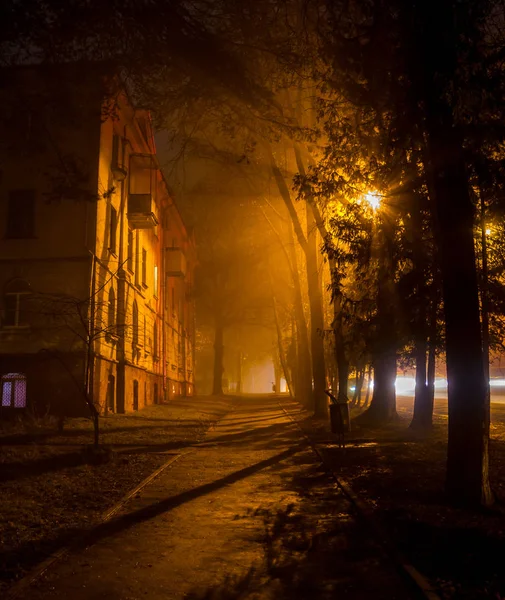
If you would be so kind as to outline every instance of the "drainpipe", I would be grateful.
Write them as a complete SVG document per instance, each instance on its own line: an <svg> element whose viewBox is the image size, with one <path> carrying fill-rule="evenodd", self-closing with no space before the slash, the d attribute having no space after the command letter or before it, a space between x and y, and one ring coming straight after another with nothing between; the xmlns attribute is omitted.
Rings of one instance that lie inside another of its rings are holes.
<svg viewBox="0 0 505 600"><path fill-rule="evenodd" d="M167 213L167 209L164 205L161 224L160 247L161 260L159 282L161 292L160 296L161 300L162 326L162 349L161 353L162 369L163 395L163 401L167 400L167 380L166 357L166 304L167 300L166 275L165 268L166 270L165 231L164 225L168 217Z"/></svg>
<svg viewBox="0 0 505 600"><path fill-rule="evenodd" d="M125 336L126 314L126 272L124 264L124 242L125 212L126 196L125 189L126 177L120 184L120 230L118 260L117 283L118 294L117 307L117 332L118 336L117 351L117 370L116 393L116 404L118 413L125 413ZM125 165L127 136L126 135L127 131L124 125L122 149L122 164Z"/></svg>

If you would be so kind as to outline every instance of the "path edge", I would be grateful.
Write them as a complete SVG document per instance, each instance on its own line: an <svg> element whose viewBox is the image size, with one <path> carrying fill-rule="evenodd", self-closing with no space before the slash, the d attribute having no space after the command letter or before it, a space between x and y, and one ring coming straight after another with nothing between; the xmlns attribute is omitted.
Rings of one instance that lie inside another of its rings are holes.
<svg viewBox="0 0 505 600"><path fill-rule="evenodd" d="M17 581L9 588L3 596L3 600L14 600L18 598L22 592L39 579L49 569L54 566L70 552L75 547L79 545L89 537L92 537L93 532L99 527L111 519L114 515L118 513L127 502L157 477L168 467L181 457L189 453L188 452L171 455L169 459L143 480L134 488L128 492L114 505L103 514L97 523L96 523L88 530L74 538L51 554L45 559L30 570L27 574Z"/></svg>

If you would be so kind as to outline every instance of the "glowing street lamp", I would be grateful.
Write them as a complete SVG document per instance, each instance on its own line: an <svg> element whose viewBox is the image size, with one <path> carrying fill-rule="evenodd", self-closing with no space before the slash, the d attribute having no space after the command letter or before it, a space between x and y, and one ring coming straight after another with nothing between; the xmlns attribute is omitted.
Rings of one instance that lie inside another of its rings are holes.
<svg viewBox="0 0 505 600"><path fill-rule="evenodd" d="M364 198L373 210L377 210L379 207L381 202L381 198L379 194L376 192L367 192L369 193L365 194Z"/></svg>

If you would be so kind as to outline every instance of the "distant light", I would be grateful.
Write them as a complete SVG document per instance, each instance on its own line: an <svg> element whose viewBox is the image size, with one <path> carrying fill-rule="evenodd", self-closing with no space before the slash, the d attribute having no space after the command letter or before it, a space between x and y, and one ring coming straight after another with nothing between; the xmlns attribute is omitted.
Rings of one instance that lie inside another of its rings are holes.
<svg viewBox="0 0 505 600"><path fill-rule="evenodd" d="M397 377L395 383L395 388L397 393L401 394L405 392L410 391L415 389L415 379L411 377Z"/></svg>
<svg viewBox="0 0 505 600"><path fill-rule="evenodd" d="M505 379L491 379L490 382L490 386L493 387L504 387L505 385Z"/></svg>
<svg viewBox="0 0 505 600"><path fill-rule="evenodd" d="M447 380L443 378L437 378L436 380L435 378L434 387L437 389L446 389L448 384L447 385Z"/></svg>
<svg viewBox="0 0 505 600"><path fill-rule="evenodd" d="M375 210L379 208L381 202L381 198L379 194L376 192L367 192L369 193L365 194L364 199L366 200L373 210Z"/></svg>
<svg viewBox="0 0 505 600"><path fill-rule="evenodd" d="M491 235L492 231L490 228L487 228L485 231L485 232L487 236Z"/></svg>

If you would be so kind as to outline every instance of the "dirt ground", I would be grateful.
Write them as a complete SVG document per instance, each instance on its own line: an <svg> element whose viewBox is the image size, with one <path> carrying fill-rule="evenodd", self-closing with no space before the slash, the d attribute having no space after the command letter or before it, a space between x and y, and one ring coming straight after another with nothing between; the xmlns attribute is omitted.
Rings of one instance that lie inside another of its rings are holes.
<svg viewBox="0 0 505 600"><path fill-rule="evenodd" d="M490 451L490 476L497 503L493 510L475 512L449 506L443 494L447 440L447 402L440 399L436 403L433 431L426 436L412 431L408 427L412 414L412 399L398 398L398 410L400 420L383 429L353 428L345 452L338 448L326 423L312 419L301 413L296 417L307 433L316 440L322 453L335 472L345 478L354 491L374 506L376 514L391 534L395 543L412 563L434 584L443 598L473 600L484 598L505 599L505 571L502 566L505 552L505 404L493 404Z"/></svg>
<svg viewBox="0 0 505 600"><path fill-rule="evenodd" d="M113 519L95 529L88 539L76 546L40 578L18 591L17 600L45 600L69 598L73 600L235 600L369 600L413 600L412 590L383 552L321 461L296 426L280 408L277 397L264 395L238 397L235 407L206 434L204 441L185 452L163 472L127 502Z"/></svg>
<svg viewBox="0 0 505 600"><path fill-rule="evenodd" d="M100 520L102 514L173 455L202 440L206 431L232 407L233 398L196 397L174 401L167 405L149 406L138 412L125 415L110 415L101 419L101 442L112 449L112 459L105 464L93 465L84 458L83 449L93 441L92 423L86 419L72 419L67 422L62 433L57 432L56 423L48 419L23 423L4 423L0 432L0 571L0 592L59 547Z"/></svg>

